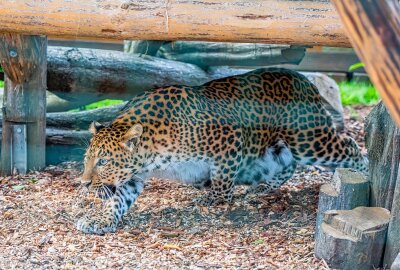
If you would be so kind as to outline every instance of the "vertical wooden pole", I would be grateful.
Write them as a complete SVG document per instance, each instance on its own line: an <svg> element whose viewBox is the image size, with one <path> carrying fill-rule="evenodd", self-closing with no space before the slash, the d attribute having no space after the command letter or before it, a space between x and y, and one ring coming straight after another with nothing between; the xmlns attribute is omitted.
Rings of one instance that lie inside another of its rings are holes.
<svg viewBox="0 0 400 270"><path fill-rule="evenodd" d="M27 170L41 170L45 165L45 129L46 95L47 53L47 37L43 36L27 36L7 33L0 35L0 60L5 73L5 82L3 106L3 121L1 159L1 175L9 175L15 171L22 173ZM23 160L26 160L25 169L20 163L16 164L15 160ZM18 149L26 149L26 151L19 151ZM14 145L17 144L24 144L26 140L26 145ZM18 154L18 158L14 157ZM26 157L23 156L25 152Z"/></svg>

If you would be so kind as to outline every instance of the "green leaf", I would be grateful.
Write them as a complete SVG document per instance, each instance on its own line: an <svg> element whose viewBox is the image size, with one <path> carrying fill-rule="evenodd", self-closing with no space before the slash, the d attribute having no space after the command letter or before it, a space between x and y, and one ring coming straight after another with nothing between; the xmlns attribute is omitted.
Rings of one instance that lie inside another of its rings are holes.
<svg viewBox="0 0 400 270"><path fill-rule="evenodd" d="M254 245L259 245L264 243L264 240L261 239L257 239L259 240L255 240L255 241L251 243Z"/></svg>
<svg viewBox="0 0 400 270"><path fill-rule="evenodd" d="M39 181L38 180L34 178L30 178L28 181L31 183L35 183Z"/></svg>
<svg viewBox="0 0 400 270"><path fill-rule="evenodd" d="M359 62L357 63L356 63L350 66L348 70L350 72L351 72L355 70L366 66L363 64L365 63Z"/></svg>
<svg viewBox="0 0 400 270"><path fill-rule="evenodd" d="M20 190L24 189L26 187L23 185L16 185L12 186L12 189L17 191Z"/></svg>

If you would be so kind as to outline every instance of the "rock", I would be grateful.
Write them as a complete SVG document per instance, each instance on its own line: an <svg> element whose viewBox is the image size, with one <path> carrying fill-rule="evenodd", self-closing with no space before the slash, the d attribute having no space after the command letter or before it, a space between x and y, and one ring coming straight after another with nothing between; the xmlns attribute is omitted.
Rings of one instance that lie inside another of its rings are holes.
<svg viewBox="0 0 400 270"><path fill-rule="evenodd" d="M341 101L339 87L337 83L333 79L326 75L322 73L316 72L311 73L309 72L302 72L302 74L306 76L318 89L323 99L324 104L326 109L331 115L336 126L337 130L342 131L344 128L343 107Z"/></svg>

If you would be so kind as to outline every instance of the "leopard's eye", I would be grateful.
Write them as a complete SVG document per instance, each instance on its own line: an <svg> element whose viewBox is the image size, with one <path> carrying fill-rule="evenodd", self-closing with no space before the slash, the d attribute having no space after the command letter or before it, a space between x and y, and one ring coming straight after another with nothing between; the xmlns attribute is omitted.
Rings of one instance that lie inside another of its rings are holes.
<svg viewBox="0 0 400 270"><path fill-rule="evenodd" d="M105 166L108 162L108 160L106 159L99 159L98 161L98 165L101 166Z"/></svg>

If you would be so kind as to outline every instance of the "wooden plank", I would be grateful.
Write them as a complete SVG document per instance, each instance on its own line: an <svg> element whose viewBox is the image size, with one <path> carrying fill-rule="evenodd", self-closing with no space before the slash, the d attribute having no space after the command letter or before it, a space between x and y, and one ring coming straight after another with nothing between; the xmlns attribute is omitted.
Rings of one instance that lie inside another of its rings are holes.
<svg viewBox="0 0 400 270"><path fill-rule="evenodd" d="M27 170L39 170L45 166L45 124L46 102L47 46L47 38L42 36L26 36L15 34L2 34L0 37L0 56L1 64L6 74L5 83L5 89L3 99L3 130L1 158L1 175L10 175L14 170L12 159L13 139L13 125L18 124L26 125L27 135L26 145L27 149Z"/></svg>
<svg viewBox="0 0 400 270"><path fill-rule="evenodd" d="M339 14L344 24L351 42L360 58L365 64L366 69L372 81L379 91L384 102L395 121L400 127L400 5L399 1L340 0L333 0Z"/></svg>
<svg viewBox="0 0 400 270"><path fill-rule="evenodd" d="M326 0L318 0L310 1L306 0L288 1L264 0L227 0L223 1L205 0L196 1L178 0L156 0L148 1L114 0L93 0L81 1L59 0L50 1L14 0L3 0L0 6L0 32L14 32L28 34L43 34L53 37L60 37L69 39L88 38L123 40L194 40L240 42L312 45L350 46L338 16L332 4Z"/></svg>

